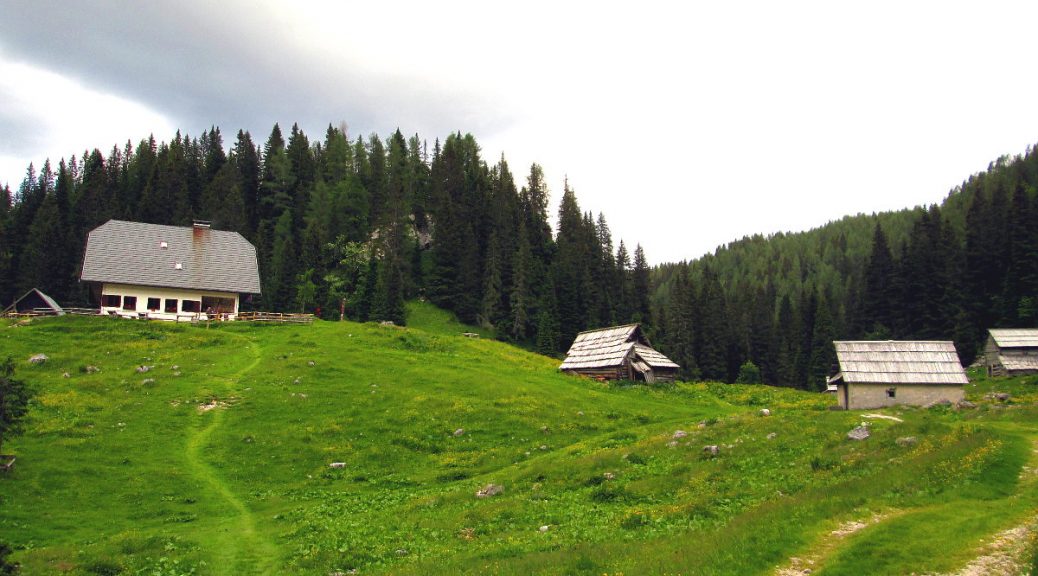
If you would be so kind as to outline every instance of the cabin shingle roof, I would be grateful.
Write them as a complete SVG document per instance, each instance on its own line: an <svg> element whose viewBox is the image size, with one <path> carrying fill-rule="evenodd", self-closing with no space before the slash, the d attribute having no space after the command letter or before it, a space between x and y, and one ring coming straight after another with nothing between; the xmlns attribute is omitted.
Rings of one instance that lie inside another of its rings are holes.
<svg viewBox="0 0 1038 576"><path fill-rule="evenodd" d="M952 342L948 341L834 341L840 372L829 381L841 379L847 383L963 385L969 383Z"/></svg>
<svg viewBox="0 0 1038 576"><path fill-rule="evenodd" d="M633 350L645 363L654 368L676 368L680 367L662 354L652 348L642 334L638 324L626 325L582 332L578 334L567 354L566 358L560 366L560 370L576 370L594 368L605 368L621 366Z"/></svg>
<svg viewBox="0 0 1038 576"><path fill-rule="evenodd" d="M997 346L1002 349L1009 348L1029 348L1034 347L1038 348L1038 329L989 329L989 333Z"/></svg>
<svg viewBox="0 0 1038 576"><path fill-rule="evenodd" d="M110 220L89 233L80 281L124 284L239 293L260 294L260 281L255 247L236 232L214 230L207 228L183 227L114 220Z"/></svg>

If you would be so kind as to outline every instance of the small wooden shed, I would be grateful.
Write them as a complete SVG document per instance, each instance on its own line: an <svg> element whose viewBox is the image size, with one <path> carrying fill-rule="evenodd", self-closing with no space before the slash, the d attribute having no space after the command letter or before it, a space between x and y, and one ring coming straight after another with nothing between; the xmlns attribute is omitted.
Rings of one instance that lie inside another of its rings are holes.
<svg viewBox="0 0 1038 576"><path fill-rule="evenodd" d="M1038 328L1030 329L990 329L984 352L985 364L989 376L1011 376L1033 374L1038 374Z"/></svg>
<svg viewBox="0 0 1038 576"><path fill-rule="evenodd" d="M964 386L968 381L952 341L834 341L840 371L828 380L828 384L835 384L839 405L845 409L869 409L901 404L922 406L942 401L957 402L964 398Z"/></svg>
<svg viewBox="0 0 1038 576"><path fill-rule="evenodd" d="M36 288L32 288L22 296L14 301L8 308L4 309L2 315L64 315L65 313L62 307L48 295Z"/></svg>
<svg viewBox="0 0 1038 576"><path fill-rule="evenodd" d="M565 361L560 365L559 370L607 380L620 380L643 381L649 383L674 381L679 366L661 353L653 349L638 323L581 332L577 336L568 352Z"/></svg>

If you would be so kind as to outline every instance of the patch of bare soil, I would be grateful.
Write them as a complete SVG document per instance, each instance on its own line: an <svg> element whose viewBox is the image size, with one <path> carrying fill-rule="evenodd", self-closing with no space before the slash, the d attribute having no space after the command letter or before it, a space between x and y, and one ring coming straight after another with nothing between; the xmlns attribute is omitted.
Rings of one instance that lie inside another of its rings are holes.
<svg viewBox="0 0 1038 576"><path fill-rule="evenodd" d="M1004 531L996 535L981 551L981 555L976 558L960 570L945 576L1015 576L1028 574L1028 570L1025 564L1025 557L1030 537L1035 529L1034 518L1031 522Z"/></svg>
<svg viewBox="0 0 1038 576"><path fill-rule="evenodd" d="M791 557L786 565L778 567L775 572L775 576L804 576L812 573L825 557L829 555L839 544L842 539L872 525L876 524L894 515L890 513L885 514L875 514L871 517L860 520L854 520L843 523L829 533L822 542L815 546L810 555L803 557Z"/></svg>

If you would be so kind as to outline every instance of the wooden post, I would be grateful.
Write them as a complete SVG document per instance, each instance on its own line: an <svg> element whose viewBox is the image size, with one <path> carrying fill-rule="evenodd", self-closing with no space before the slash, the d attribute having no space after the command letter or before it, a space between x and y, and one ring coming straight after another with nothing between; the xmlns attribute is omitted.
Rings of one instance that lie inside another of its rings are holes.
<svg viewBox="0 0 1038 576"><path fill-rule="evenodd" d="M342 298L340 302L340 321L343 321L344 319L345 302L345 298Z"/></svg>

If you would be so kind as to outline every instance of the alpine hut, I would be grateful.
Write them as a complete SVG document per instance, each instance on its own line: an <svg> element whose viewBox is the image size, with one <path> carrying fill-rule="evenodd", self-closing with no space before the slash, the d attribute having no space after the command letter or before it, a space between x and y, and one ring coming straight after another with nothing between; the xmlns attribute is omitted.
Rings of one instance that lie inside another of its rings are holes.
<svg viewBox="0 0 1038 576"><path fill-rule="evenodd" d="M985 364L989 376L1010 376L1032 374L1038 373L1038 329L990 329L984 352Z"/></svg>
<svg viewBox="0 0 1038 576"><path fill-rule="evenodd" d="M634 381L643 381L649 383L674 381L679 366L668 358L651 347L639 324L628 325L585 331L578 334L559 369L563 371L606 380L624 379Z"/></svg>
<svg viewBox="0 0 1038 576"><path fill-rule="evenodd" d="M212 230L208 222L200 221L189 227L160 225L116 220L110 220L89 233L80 280L91 284L91 293L99 300L101 313L121 316L170 320L190 320L214 317L233 318L238 312L240 294L260 294L260 281L255 247L237 232Z"/></svg>
<svg viewBox="0 0 1038 576"><path fill-rule="evenodd" d="M835 384L839 405L845 409L869 409L899 404L924 405L945 401L958 402L964 398L964 386L968 381L952 342L948 341L834 341L840 371L828 380L827 384Z"/></svg>
<svg viewBox="0 0 1038 576"><path fill-rule="evenodd" d="M3 315L64 315L65 313L62 307L51 297L36 288L32 288L3 311Z"/></svg>

